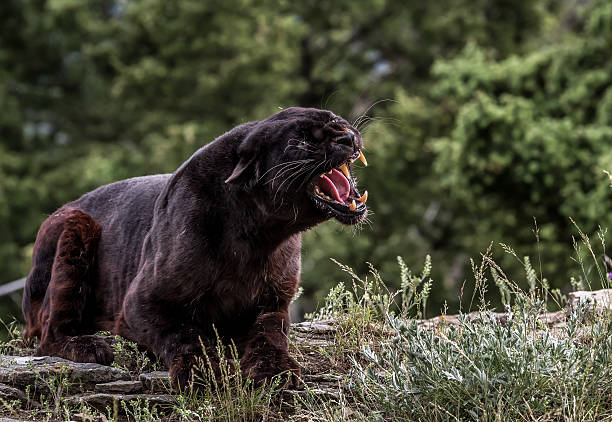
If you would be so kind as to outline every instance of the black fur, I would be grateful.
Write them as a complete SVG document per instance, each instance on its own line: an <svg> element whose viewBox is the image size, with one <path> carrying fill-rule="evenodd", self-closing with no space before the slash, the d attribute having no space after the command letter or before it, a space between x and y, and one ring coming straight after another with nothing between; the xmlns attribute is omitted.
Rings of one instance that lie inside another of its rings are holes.
<svg viewBox="0 0 612 422"><path fill-rule="evenodd" d="M206 346L213 343L213 324L224 339L233 339L239 347L243 371L258 382L285 369L299 375L299 365L287 354L288 307L299 283L301 232L333 216L345 224L356 224L366 216L365 203L353 212L331 208L313 194L313 184L317 177L356 156L363 144L358 131L332 112L314 109L290 108L261 121L242 124L200 149L173 174L139 177L103 186L62 207L41 225L33 256L33 266L27 280L23 304L27 324L26 337L41 337L38 354L51 354L79 361L110 362L110 350L87 335L106 329L135 341L153 352L169 365L174 384L187 384L195 357L202 354L200 338ZM358 195L354 184L350 195Z"/></svg>

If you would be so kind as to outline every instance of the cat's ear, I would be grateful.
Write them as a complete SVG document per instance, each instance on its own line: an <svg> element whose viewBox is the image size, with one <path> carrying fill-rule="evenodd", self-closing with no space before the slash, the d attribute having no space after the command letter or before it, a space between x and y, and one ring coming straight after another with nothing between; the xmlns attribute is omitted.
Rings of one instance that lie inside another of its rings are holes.
<svg viewBox="0 0 612 422"><path fill-rule="evenodd" d="M246 181L247 177L257 180L258 175L254 174L247 174L250 173L258 173L257 171L251 172L250 169L257 166L255 165L256 157L252 156L253 157L242 157L234 168L231 174L225 181L225 183L239 183L241 180Z"/></svg>
<svg viewBox="0 0 612 422"><path fill-rule="evenodd" d="M264 146L263 140L266 136L259 130L253 130L240 142L237 149L238 161L229 177L225 181L226 184L236 184L248 189L256 185L260 176L262 149Z"/></svg>

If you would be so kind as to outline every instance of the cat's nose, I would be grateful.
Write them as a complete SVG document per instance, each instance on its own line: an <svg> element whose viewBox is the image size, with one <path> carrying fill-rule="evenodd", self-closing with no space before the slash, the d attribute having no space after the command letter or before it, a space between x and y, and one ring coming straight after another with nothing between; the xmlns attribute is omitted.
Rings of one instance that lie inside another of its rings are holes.
<svg viewBox="0 0 612 422"><path fill-rule="evenodd" d="M342 135L338 137L334 138L334 141L338 143L352 147L354 146L355 140L355 136L354 132L350 129L347 129L345 133Z"/></svg>

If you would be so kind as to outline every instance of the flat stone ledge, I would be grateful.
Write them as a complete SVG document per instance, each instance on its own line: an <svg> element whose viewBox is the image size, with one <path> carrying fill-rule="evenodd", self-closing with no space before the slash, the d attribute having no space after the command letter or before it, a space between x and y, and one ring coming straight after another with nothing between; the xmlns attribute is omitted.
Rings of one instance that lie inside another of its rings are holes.
<svg viewBox="0 0 612 422"><path fill-rule="evenodd" d="M306 388L308 389L299 390L287 389L282 392L284 400L291 400L295 398L302 398L306 397L315 396L324 399L340 399L340 392L339 388L331 389L333 388Z"/></svg>
<svg viewBox="0 0 612 422"><path fill-rule="evenodd" d="M82 402L98 410L105 412L108 406L112 409L116 408L118 412L123 413L123 409L120 402L125 402L130 409L130 402L139 400L141 404L148 402L149 408L171 408L176 402L173 396L168 394L120 394L98 393L69 397L66 401L71 404L78 404Z"/></svg>
<svg viewBox="0 0 612 422"><path fill-rule="evenodd" d="M97 393L121 393L125 394L132 393L137 393L143 391L143 385L141 381L125 381L121 380L107 383L96 384L94 391Z"/></svg>
<svg viewBox="0 0 612 422"><path fill-rule="evenodd" d="M22 406L26 404L31 407L40 407L40 404L34 400L29 399L24 392L18 389L5 384L0 384L0 399L6 402L10 402L16 400L20 402Z"/></svg>
<svg viewBox="0 0 612 422"><path fill-rule="evenodd" d="M342 378L340 375L326 374L308 374L303 376L304 382L309 383L336 383L342 380Z"/></svg>
<svg viewBox="0 0 612 422"><path fill-rule="evenodd" d="M85 390L93 390L96 384L125 380L131 380L128 372L117 368L91 363L78 363L56 357L8 356L0 356L0 383L4 383L23 390L29 385L44 389L49 378L61 376L65 376L70 384L74 387L80 387Z"/></svg>
<svg viewBox="0 0 612 422"><path fill-rule="evenodd" d="M151 393L165 393L171 391L171 382L170 377L168 371L152 371L154 372L144 373L139 376L139 380L143 385L144 390Z"/></svg>
<svg viewBox="0 0 612 422"><path fill-rule="evenodd" d="M291 330L297 333L302 333L310 335L318 336L325 335L333 335L337 331L335 326L335 322L330 320L322 320L320 321L311 321L296 323L291 325Z"/></svg>
<svg viewBox="0 0 612 422"><path fill-rule="evenodd" d="M0 399L7 401L18 400L25 402L27 401L27 397L24 392L18 389L5 384L0 384Z"/></svg>
<svg viewBox="0 0 612 422"><path fill-rule="evenodd" d="M505 325L509 320L511 314L505 313L485 311L485 312L476 311L467 314L459 315L443 315L428 319L422 320L418 320L419 325L425 328L433 328L443 324L450 325L459 325L461 317L471 321L487 316L494 318L498 322ZM561 309L561 311L545 313L538 315L538 319L545 324L553 327L565 323L565 311Z"/></svg>
<svg viewBox="0 0 612 422"><path fill-rule="evenodd" d="M580 303L590 303L596 311L597 309L612 311L612 289L603 289L595 291L586 291L570 292L568 295L568 307L571 309L576 307Z"/></svg>

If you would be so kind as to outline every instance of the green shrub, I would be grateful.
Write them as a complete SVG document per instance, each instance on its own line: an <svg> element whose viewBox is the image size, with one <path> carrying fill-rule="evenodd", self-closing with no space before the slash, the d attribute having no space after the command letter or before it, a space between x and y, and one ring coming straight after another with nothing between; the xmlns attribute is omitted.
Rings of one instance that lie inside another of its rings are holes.
<svg viewBox="0 0 612 422"><path fill-rule="evenodd" d="M354 379L359 404L376 408L391 420L517 420L526 415L539 420L601 420L612 415L609 398L612 391L612 320L608 317L585 326L583 322L584 308L579 308L568 316L567 326L559 331L540 324L536 314L525 312L523 307L513 309L507 321L502 323L493 315L483 311L475 320L462 316L458 325L443 325L437 330L422 328L415 320L407 321L390 316L388 323L395 336L376 351L366 348L361 352L371 365L364 367L355 360Z"/></svg>

